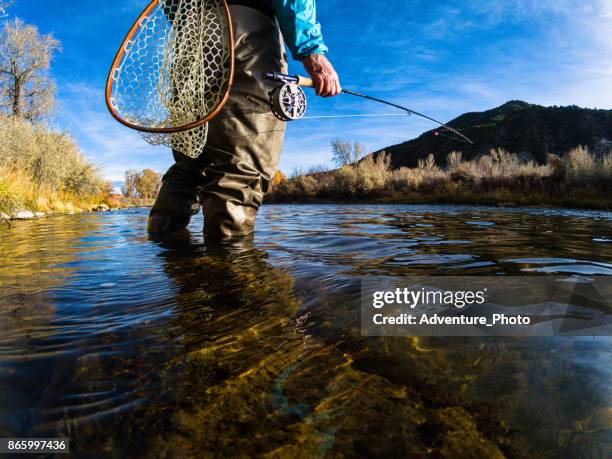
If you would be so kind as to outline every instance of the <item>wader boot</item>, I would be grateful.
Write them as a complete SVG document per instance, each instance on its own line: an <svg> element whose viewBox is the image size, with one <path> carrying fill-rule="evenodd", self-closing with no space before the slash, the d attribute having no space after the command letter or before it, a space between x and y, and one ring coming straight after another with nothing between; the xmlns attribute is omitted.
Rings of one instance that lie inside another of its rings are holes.
<svg viewBox="0 0 612 459"><path fill-rule="evenodd" d="M175 151L174 153L175 163L162 178L162 185L150 213L148 223L148 232L152 234L168 234L178 231L187 227L192 216L198 213L200 205L198 196L203 184L202 168L192 159Z"/></svg>
<svg viewBox="0 0 612 459"><path fill-rule="evenodd" d="M239 5L230 5L235 41L235 77L229 100L219 114L209 122L208 141L201 156L196 159L187 158L179 152L174 152L176 163L164 177L162 189L151 212L149 228L174 231L187 225L197 202L196 194L203 207L205 220L204 231L208 240L220 240L240 238L250 235L254 229L256 215L277 168L285 132L285 123L274 116L269 105L269 94L277 84L263 79L263 72L287 72L287 66L281 32L275 19L251 7Z"/></svg>

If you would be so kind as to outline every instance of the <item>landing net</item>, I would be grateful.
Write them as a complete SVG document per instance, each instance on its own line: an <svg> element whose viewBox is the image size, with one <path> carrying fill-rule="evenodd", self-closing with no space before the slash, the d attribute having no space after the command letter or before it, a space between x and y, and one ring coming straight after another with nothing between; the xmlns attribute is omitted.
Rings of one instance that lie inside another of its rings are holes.
<svg viewBox="0 0 612 459"><path fill-rule="evenodd" d="M233 49L231 28L227 6L223 0L158 0L151 3L133 27L116 57L107 86L107 101L112 114L121 122L139 131L145 140L152 144L169 146L191 157L199 157L206 142L207 132L207 121L217 114L227 99L233 72Z"/></svg>

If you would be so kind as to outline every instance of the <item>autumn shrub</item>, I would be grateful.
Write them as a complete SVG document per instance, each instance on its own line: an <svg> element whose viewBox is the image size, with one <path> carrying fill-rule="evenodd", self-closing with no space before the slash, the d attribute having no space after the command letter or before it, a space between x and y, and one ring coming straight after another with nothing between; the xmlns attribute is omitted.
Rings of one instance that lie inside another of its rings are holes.
<svg viewBox="0 0 612 459"><path fill-rule="evenodd" d="M450 152L443 165L437 164L433 155L428 155L418 161L417 167L391 169L390 156L384 153L368 156L360 161L328 172L321 168L311 173L297 174L275 186L271 196L272 200L281 201L288 198L299 201L308 198L335 199L388 197L399 200L403 197L442 198L455 202L490 198L487 202L499 200L525 203L550 202L555 200L570 205L589 205L602 208L608 206L612 192L612 155L597 156L584 147L579 147L562 156L550 154L545 164L536 164L528 154L518 155L499 149L492 149L488 153L468 161L463 159L461 152Z"/></svg>
<svg viewBox="0 0 612 459"><path fill-rule="evenodd" d="M3 183L0 193L4 193L0 206L4 209L10 210L20 206L35 207L43 201L58 201L62 199L81 201L98 198L103 191L105 183L101 178L99 170L81 153L73 139L64 133L53 131L42 125L34 125L27 121L13 117L2 116L0 120L0 183ZM7 198L7 192L11 197Z"/></svg>

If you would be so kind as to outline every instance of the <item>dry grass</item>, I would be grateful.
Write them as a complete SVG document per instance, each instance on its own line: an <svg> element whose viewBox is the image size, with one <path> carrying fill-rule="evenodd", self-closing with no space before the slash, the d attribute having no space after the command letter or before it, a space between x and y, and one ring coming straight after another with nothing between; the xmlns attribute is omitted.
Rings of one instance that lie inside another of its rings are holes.
<svg viewBox="0 0 612 459"><path fill-rule="evenodd" d="M460 152L454 152L448 155L444 168L437 164L432 155L420 160L416 168L391 169L389 155L383 154L374 159L371 155L358 163L327 172L319 172L295 176L277 183L269 199L276 202L330 200L372 200L410 202L468 202L488 204L503 202L512 202L516 204L552 204L568 206L611 208L612 184L612 155L597 158L582 146L561 157L550 155L546 164L541 165L528 161L521 161L517 155L500 150L493 150L475 160L464 161Z"/></svg>
<svg viewBox="0 0 612 459"><path fill-rule="evenodd" d="M103 202L106 189L106 185L93 165L87 161L72 139L65 134L51 131L44 127L33 125L25 121L12 117L1 117L0 122L0 211L10 214L19 210L30 210L48 212L66 212L91 209L92 205Z"/></svg>

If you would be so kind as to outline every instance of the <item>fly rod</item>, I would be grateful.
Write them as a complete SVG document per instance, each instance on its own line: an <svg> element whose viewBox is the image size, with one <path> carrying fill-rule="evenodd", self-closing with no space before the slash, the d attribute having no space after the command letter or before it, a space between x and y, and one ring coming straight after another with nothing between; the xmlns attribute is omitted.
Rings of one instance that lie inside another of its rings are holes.
<svg viewBox="0 0 612 459"><path fill-rule="evenodd" d="M306 107L306 97L300 87L314 88L315 85L312 79L297 75L289 75L276 72L268 72L264 74L264 78L281 83L281 85L272 92L270 101L275 115L284 120L288 121L303 118ZM405 112L410 115L415 115L435 123L452 133L459 136L459 140L473 145L473 141L456 129L427 115L389 101L361 93L342 88L341 93L347 94L365 99L396 108Z"/></svg>

